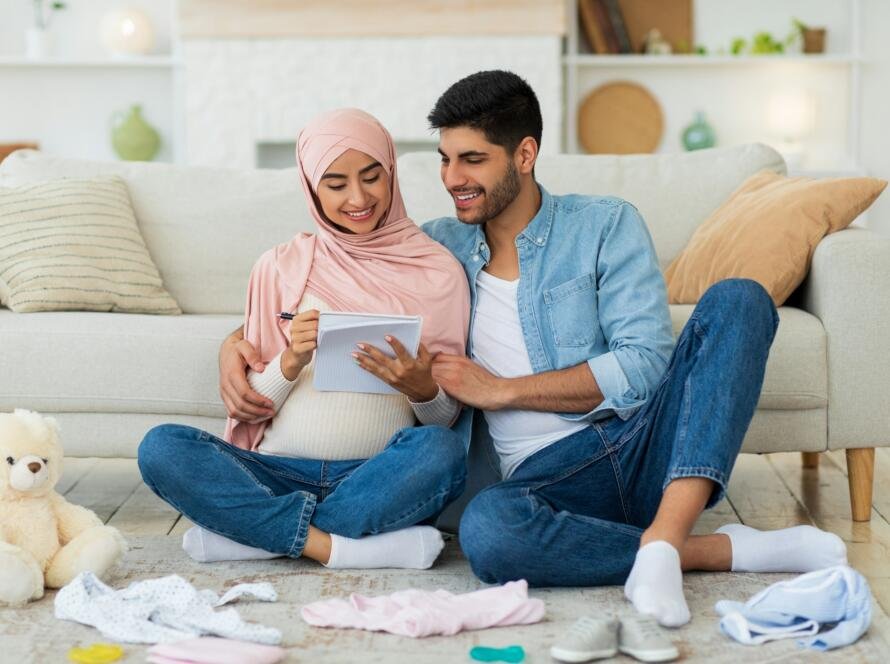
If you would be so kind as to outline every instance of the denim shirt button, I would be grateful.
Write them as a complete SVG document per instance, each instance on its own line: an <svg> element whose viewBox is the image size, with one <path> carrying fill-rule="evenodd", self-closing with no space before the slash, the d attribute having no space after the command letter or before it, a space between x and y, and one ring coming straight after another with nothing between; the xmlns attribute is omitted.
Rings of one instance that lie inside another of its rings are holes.
<svg viewBox="0 0 890 664"><path fill-rule="evenodd" d="M475 261L479 261L480 259L480 258L479 254L473 254L472 258L474 262Z"/></svg>
<svg viewBox="0 0 890 664"><path fill-rule="evenodd" d="M543 237L537 237L536 240L538 243L542 243L543 241Z"/></svg>

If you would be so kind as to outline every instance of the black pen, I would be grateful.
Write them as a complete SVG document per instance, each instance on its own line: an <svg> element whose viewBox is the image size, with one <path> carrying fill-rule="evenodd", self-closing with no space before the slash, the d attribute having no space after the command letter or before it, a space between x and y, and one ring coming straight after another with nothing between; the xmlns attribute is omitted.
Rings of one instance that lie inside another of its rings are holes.
<svg viewBox="0 0 890 664"><path fill-rule="evenodd" d="M294 314L286 312L282 312L277 314L277 317L287 320L293 320L294 318Z"/></svg>

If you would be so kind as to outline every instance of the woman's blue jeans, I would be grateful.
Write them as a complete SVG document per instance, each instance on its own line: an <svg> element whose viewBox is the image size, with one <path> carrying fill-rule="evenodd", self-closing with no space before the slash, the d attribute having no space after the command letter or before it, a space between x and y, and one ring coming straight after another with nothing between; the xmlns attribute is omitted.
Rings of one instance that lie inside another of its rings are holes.
<svg viewBox="0 0 890 664"><path fill-rule="evenodd" d="M353 538L401 529L431 519L463 492L466 472L465 445L453 431L440 426L409 427L398 432L381 453L367 460L325 461L267 455L237 448L208 433L192 427L168 424L151 429L138 449L138 464L144 480L152 491L199 526L243 544L294 557L301 556L310 524L325 532Z"/></svg>
<svg viewBox="0 0 890 664"><path fill-rule="evenodd" d="M707 506L713 506L722 496L760 395L766 362L779 320L767 291L753 281L736 279L719 282L705 293L682 332L663 379L651 399L626 422L615 416L556 442L525 460L509 479L483 490L468 504L459 526L460 543L476 575L485 582L500 583L522 578L537 586L585 586L623 583L632 567L642 531L652 523L667 484L678 478L699 477L712 479L716 486Z"/></svg>

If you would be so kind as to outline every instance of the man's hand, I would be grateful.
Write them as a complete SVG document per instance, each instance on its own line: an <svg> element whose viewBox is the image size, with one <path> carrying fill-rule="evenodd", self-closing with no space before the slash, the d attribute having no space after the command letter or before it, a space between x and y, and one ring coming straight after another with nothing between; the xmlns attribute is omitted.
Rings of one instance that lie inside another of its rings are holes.
<svg viewBox="0 0 890 664"><path fill-rule="evenodd" d="M431 373L431 367L434 357L428 351L423 344L419 345L417 358L413 358L396 338L387 335L386 339L397 357L391 358L375 347L369 344L358 344L359 352L354 352L353 356L361 367L404 394L415 403L428 402L438 395L438 386Z"/></svg>
<svg viewBox="0 0 890 664"><path fill-rule="evenodd" d="M246 371L248 366L261 373L265 368L256 349L243 338L241 329L226 339L221 346L219 354L220 394L230 417L246 423L256 423L274 416L274 403L251 389L246 377Z"/></svg>
<svg viewBox="0 0 890 664"><path fill-rule="evenodd" d="M507 381L494 375L466 357L455 355L438 354L433 363L432 374L434 379L448 394L466 405L489 411L502 409L508 406Z"/></svg>

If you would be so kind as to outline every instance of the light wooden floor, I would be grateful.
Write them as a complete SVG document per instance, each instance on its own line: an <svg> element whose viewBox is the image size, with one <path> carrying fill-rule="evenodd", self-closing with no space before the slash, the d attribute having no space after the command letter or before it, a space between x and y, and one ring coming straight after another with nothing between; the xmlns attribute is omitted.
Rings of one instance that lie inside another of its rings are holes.
<svg viewBox="0 0 890 664"><path fill-rule="evenodd" d="M876 598L886 612L890 615L890 449L878 449L876 456L874 502L871 523L853 523L850 517L845 458L843 452L822 454L818 470L802 469L800 454L740 455L733 473L727 499L702 517L695 531L708 532L727 521L736 521L758 528L771 529L800 524L811 524L838 534L847 544L850 564L867 577ZM120 529L125 536L180 535L192 524L153 495L141 480L135 461L131 459L71 459L66 460L65 472L58 489L70 501L91 508L107 523Z"/></svg>

